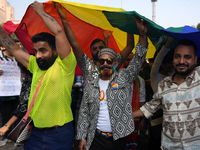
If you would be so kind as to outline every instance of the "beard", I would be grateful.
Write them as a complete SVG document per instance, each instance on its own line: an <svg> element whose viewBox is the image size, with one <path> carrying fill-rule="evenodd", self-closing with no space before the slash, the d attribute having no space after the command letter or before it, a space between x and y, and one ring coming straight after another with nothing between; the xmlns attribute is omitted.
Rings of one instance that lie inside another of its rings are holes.
<svg viewBox="0 0 200 150"><path fill-rule="evenodd" d="M50 67L52 66L56 59L56 58L52 53L52 56L47 58L39 58L36 60L39 68L42 70L46 70Z"/></svg>
<svg viewBox="0 0 200 150"><path fill-rule="evenodd" d="M93 61L94 59L97 63L98 59L98 51L94 56L92 53Z"/></svg>
<svg viewBox="0 0 200 150"><path fill-rule="evenodd" d="M113 67L107 66L99 67L99 70L102 76L108 76L112 75L116 68L115 64ZM104 68L110 69L108 71L104 71Z"/></svg>
<svg viewBox="0 0 200 150"><path fill-rule="evenodd" d="M195 69L196 65L197 64L194 64L189 68L185 71L180 71L175 68L179 66L181 66L179 65L189 67L189 65L183 64L177 64L176 67L174 67L174 70L176 74L183 76L187 76Z"/></svg>

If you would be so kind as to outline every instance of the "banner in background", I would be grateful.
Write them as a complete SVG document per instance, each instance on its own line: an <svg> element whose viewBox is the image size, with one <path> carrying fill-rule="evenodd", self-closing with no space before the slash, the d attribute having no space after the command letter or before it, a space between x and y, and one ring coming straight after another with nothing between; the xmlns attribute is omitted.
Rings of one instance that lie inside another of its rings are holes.
<svg viewBox="0 0 200 150"><path fill-rule="evenodd" d="M4 61L0 61L0 70L3 70L3 74L0 77L0 96L12 96L19 95L21 90L20 73L20 69L17 64L17 62Z"/></svg>

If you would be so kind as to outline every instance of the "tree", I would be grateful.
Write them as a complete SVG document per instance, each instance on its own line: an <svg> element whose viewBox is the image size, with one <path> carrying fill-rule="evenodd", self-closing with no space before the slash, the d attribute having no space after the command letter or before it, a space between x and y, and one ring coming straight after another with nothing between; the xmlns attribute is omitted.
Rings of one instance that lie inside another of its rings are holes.
<svg viewBox="0 0 200 150"><path fill-rule="evenodd" d="M197 28L200 32L200 23L197 24Z"/></svg>

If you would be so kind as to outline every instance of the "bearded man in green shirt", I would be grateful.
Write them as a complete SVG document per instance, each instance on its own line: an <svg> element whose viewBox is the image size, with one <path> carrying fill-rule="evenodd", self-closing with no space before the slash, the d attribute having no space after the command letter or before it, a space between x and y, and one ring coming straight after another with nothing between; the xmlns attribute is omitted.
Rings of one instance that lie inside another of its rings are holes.
<svg viewBox="0 0 200 150"><path fill-rule="evenodd" d="M43 4L36 1L31 5L44 22L47 27L55 36L48 33L40 33L32 37L32 40L35 53L35 56L31 56L27 53L20 49L8 35L0 27L0 40L6 48L23 66L27 67L30 72L33 73L33 79L31 87L31 91L28 104L29 107L33 97L40 81L44 77L40 88L35 99L34 104L29 116L33 121L35 127L27 143L25 144L24 149L32 150L47 149L54 149L71 150L72 148L74 136L73 124L72 123L73 118L71 110L71 91L73 83L76 64L76 60L74 55L71 50L70 45L66 36L62 28L58 22L52 17L45 12Z"/></svg>

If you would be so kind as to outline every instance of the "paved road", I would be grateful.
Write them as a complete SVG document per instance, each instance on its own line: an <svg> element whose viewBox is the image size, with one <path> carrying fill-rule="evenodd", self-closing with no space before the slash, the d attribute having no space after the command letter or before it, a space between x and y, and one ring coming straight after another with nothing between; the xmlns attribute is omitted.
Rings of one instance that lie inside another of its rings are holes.
<svg viewBox="0 0 200 150"><path fill-rule="evenodd" d="M14 146L14 142L10 141L12 142L8 142L5 146L0 147L0 150L23 150L23 146L17 147ZM0 137L0 139L1 139L1 138Z"/></svg>

